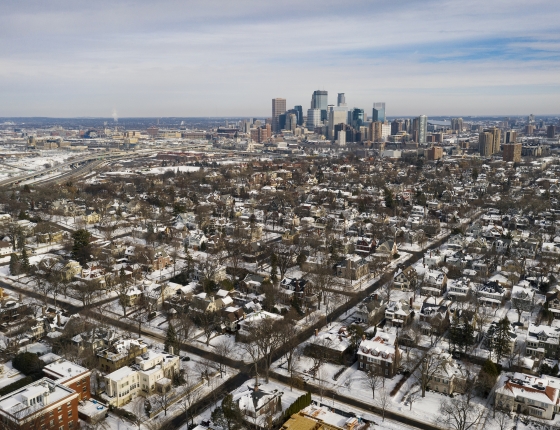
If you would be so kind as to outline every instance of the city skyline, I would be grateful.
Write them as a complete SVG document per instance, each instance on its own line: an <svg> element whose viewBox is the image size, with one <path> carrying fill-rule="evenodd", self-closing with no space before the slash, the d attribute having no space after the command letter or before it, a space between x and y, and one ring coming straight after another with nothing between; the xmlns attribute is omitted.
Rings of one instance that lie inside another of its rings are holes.
<svg viewBox="0 0 560 430"><path fill-rule="evenodd" d="M560 92L560 80L556 71L560 58L559 4L555 2L472 2L466 10L446 1L402 2L397 5L358 1L351 7L342 2L331 2L326 8L319 2L272 4L248 1L240 5L221 2L157 2L115 3L102 1L84 5L62 0L54 2L3 2L0 6L0 92L2 117L33 116L62 117L165 117L169 116L212 117L267 116L272 98L286 98L288 106L300 105L307 109L310 93L319 88L330 92L329 104L336 104L336 94L343 91L348 108L361 108L370 113L373 101L384 100L390 108L390 116L439 116L559 114L556 101Z"/></svg>

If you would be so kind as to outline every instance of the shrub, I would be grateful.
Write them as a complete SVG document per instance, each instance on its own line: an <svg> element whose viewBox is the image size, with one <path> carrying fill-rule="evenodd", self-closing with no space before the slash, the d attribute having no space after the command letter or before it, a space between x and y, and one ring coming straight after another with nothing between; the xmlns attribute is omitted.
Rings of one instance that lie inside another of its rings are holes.
<svg viewBox="0 0 560 430"><path fill-rule="evenodd" d="M44 366L44 364L39 358L36 354L29 352L24 352L15 356L12 362L14 368L18 370L25 375L29 375L39 373Z"/></svg>

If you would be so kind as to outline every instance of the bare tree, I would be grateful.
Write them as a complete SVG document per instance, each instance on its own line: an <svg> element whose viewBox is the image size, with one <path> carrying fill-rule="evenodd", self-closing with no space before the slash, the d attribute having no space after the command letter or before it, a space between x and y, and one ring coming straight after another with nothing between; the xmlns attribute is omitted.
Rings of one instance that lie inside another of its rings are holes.
<svg viewBox="0 0 560 430"><path fill-rule="evenodd" d="M155 397L156 402L157 406L163 410L166 417L167 413L167 412L173 401L174 397L171 390L166 389L162 389L162 392L156 394Z"/></svg>
<svg viewBox="0 0 560 430"><path fill-rule="evenodd" d="M493 418L493 420L496 426L500 430L507 430L511 428L512 426L512 420L508 413L504 411L498 410Z"/></svg>
<svg viewBox="0 0 560 430"><path fill-rule="evenodd" d="M230 341L230 339L223 337L214 345L214 349L217 354L221 357L225 358L229 356L234 346L234 343ZM216 363L217 368L220 373L220 377L223 378L223 374L226 373L227 366L225 364L222 360L217 360Z"/></svg>
<svg viewBox="0 0 560 430"><path fill-rule="evenodd" d="M475 429L486 410L479 405L471 401L473 395L472 390L468 390L464 395L458 396L451 399L447 398L443 398L439 410L440 414L437 420L439 425L444 424L447 428L455 430L466 430Z"/></svg>
<svg viewBox="0 0 560 430"><path fill-rule="evenodd" d="M376 401L377 406L381 409L382 413L382 421L384 421L385 415L385 413L391 402L391 398L389 393L386 388L382 388Z"/></svg>
<svg viewBox="0 0 560 430"><path fill-rule="evenodd" d="M362 379L363 385L368 388L372 391L372 398L375 399L375 394L376 390L384 385L384 378L379 372L374 369L370 369L364 373Z"/></svg>
<svg viewBox="0 0 560 430"><path fill-rule="evenodd" d="M198 382L195 373L192 371L187 369L183 374L184 384L185 389L183 397L181 398L180 405L181 409L185 414L188 423L188 421L190 416L191 424L195 421L194 420L195 411L192 410L193 407L201 398L200 382Z"/></svg>

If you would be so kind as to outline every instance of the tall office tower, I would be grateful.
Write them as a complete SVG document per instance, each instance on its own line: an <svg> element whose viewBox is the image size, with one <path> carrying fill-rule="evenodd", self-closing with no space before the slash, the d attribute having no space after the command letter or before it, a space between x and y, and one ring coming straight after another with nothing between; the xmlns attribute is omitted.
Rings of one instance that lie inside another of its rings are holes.
<svg viewBox="0 0 560 430"><path fill-rule="evenodd" d="M378 121L377 121L370 123L370 129L369 136L372 142L382 142L383 140L383 123Z"/></svg>
<svg viewBox="0 0 560 430"><path fill-rule="evenodd" d="M532 135L534 132L535 126L533 124L529 124L525 126L525 134L530 135Z"/></svg>
<svg viewBox="0 0 560 430"><path fill-rule="evenodd" d="M404 120L403 132L404 131L405 131L409 134L413 133L412 132L412 123L410 119L408 118Z"/></svg>
<svg viewBox="0 0 560 430"><path fill-rule="evenodd" d="M346 124L348 112L347 107L343 106L329 106L328 109L329 114L328 119L329 117L328 126L328 138L331 140L335 140L336 136L334 132L334 126L340 124Z"/></svg>
<svg viewBox="0 0 560 430"><path fill-rule="evenodd" d="M547 138L549 138L551 139L555 137L555 126L553 125L548 125L547 128Z"/></svg>
<svg viewBox="0 0 560 430"><path fill-rule="evenodd" d="M327 120L328 116L327 117L328 99L328 92L323 90L315 90L312 96L311 105L311 109L321 109L321 121Z"/></svg>
<svg viewBox="0 0 560 430"><path fill-rule="evenodd" d="M403 130L404 125L403 120L393 120L395 121L391 122L391 135L396 135Z"/></svg>
<svg viewBox="0 0 560 430"><path fill-rule="evenodd" d="M287 113L286 116L285 126L284 129L287 130L293 131L294 133L297 126L297 118L296 114L292 113Z"/></svg>
<svg viewBox="0 0 560 430"><path fill-rule="evenodd" d="M508 144L509 143L515 143L517 140L517 132L512 130L510 130L506 132L504 140L504 143Z"/></svg>
<svg viewBox="0 0 560 430"><path fill-rule="evenodd" d="M486 132L489 132L493 134L493 141L492 154L500 151L501 135L501 131L498 127L494 127L492 128L483 130Z"/></svg>
<svg viewBox="0 0 560 430"><path fill-rule="evenodd" d="M302 126L304 122L303 111L303 109L301 105L296 105L295 107L294 105L294 110L297 111L297 124L298 126Z"/></svg>
<svg viewBox="0 0 560 430"><path fill-rule="evenodd" d="M505 143L503 146L503 161L508 162L521 162L522 147L522 143Z"/></svg>
<svg viewBox="0 0 560 430"><path fill-rule="evenodd" d="M353 108L351 112L351 119L350 123L355 129L359 129L364 123L364 110L359 108Z"/></svg>
<svg viewBox="0 0 560 430"><path fill-rule="evenodd" d="M528 123L531 124L535 122L535 118L534 114L530 114L528 117Z"/></svg>
<svg viewBox="0 0 560 430"><path fill-rule="evenodd" d="M385 102L379 102L373 104L372 117L372 122L376 122L377 121L381 122L385 122L386 118L385 107Z"/></svg>
<svg viewBox="0 0 560 430"><path fill-rule="evenodd" d="M492 132L487 131L479 133L479 152L481 156L491 156L493 153L493 147L494 149L493 142L494 135Z"/></svg>
<svg viewBox="0 0 560 430"><path fill-rule="evenodd" d="M321 110L319 109L308 109L307 114L307 127L309 130L313 130L321 124Z"/></svg>
<svg viewBox="0 0 560 430"><path fill-rule="evenodd" d="M463 129L463 119L461 118L452 118L451 121L451 129L454 131L461 132Z"/></svg>
<svg viewBox="0 0 560 430"><path fill-rule="evenodd" d="M279 122L279 116L286 112L286 99L282 98L273 98L272 101L272 131L277 132L281 130Z"/></svg>
<svg viewBox="0 0 560 430"><path fill-rule="evenodd" d="M345 93L338 93L337 102L337 106L346 106L345 95Z"/></svg>
<svg viewBox="0 0 560 430"><path fill-rule="evenodd" d="M428 119L426 115L420 115L418 118L418 144L422 144L426 143L427 139L427 123Z"/></svg>
<svg viewBox="0 0 560 430"><path fill-rule="evenodd" d="M361 126L359 130L361 139L361 141L365 141L369 140L369 127L367 126Z"/></svg>

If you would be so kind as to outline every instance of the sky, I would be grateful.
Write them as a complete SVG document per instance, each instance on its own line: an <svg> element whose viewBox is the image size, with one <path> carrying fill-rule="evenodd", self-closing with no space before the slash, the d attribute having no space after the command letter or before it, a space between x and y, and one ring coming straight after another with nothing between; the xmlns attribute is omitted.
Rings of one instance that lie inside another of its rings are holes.
<svg viewBox="0 0 560 430"><path fill-rule="evenodd" d="M308 110L313 90L322 89L329 91L329 103L335 104L337 92L345 92L348 106L364 108L370 116L373 102L387 102L387 116L440 115L495 115L560 114L560 0L474 0L466 1L422 0L303 0L179 0L93 0L1 0L0 5L0 116L98 117L235 116L271 116L271 98L287 98L287 106L301 105Z"/></svg>

